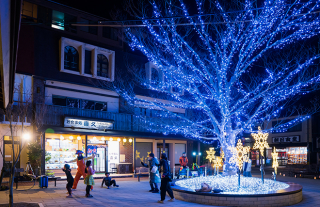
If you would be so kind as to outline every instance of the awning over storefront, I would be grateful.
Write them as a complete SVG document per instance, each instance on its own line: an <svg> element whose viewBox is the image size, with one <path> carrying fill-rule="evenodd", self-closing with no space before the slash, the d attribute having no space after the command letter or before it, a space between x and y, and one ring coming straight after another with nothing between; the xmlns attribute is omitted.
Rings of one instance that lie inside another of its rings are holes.
<svg viewBox="0 0 320 207"><path fill-rule="evenodd" d="M122 131L109 130L105 131L95 130L84 129L74 128L56 127L44 126L39 130L46 133L71 134L78 134L87 135L106 136L127 137L147 138L154 139L172 139L176 140L178 139L185 140L190 138L186 138L181 135L164 135L160 133L142 132Z"/></svg>

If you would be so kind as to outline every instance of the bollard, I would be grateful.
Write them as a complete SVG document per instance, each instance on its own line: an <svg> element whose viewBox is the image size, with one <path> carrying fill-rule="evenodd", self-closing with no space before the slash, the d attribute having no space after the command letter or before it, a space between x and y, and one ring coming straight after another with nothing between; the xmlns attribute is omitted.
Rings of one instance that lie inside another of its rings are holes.
<svg viewBox="0 0 320 207"><path fill-rule="evenodd" d="M138 182L140 182L140 174L138 174Z"/></svg>
<svg viewBox="0 0 320 207"><path fill-rule="evenodd" d="M205 167L205 178L207 175L207 167Z"/></svg>
<svg viewBox="0 0 320 207"><path fill-rule="evenodd" d="M187 168L187 178L189 178L189 168Z"/></svg>
<svg viewBox="0 0 320 207"><path fill-rule="evenodd" d="M173 174L172 172L173 176L172 178L175 179L175 165L173 168Z"/></svg>

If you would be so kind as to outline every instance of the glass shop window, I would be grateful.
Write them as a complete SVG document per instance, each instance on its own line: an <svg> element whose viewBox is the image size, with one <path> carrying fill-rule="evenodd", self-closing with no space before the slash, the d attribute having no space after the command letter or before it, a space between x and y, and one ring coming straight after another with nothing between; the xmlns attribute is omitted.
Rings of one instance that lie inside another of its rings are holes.
<svg viewBox="0 0 320 207"><path fill-rule="evenodd" d="M66 97L58 96L52 96L52 101L53 105L64 106L66 106Z"/></svg>
<svg viewBox="0 0 320 207"><path fill-rule="evenodd" d="M80 103L79 99L69 98L67 98L67 107L74 108L80 108Z"/></svg>
<svg viewBox="0 0 320 207"><path fill-rule="evenodd" d="M37 17L37 5L35 4L30 3L25 1L23 1L22 8L22 18L24 18L32 21L36 21Z"/></svg>
<svg viewBox="0 0 320 207"><path fill-rule="evenodd" d="M64 16L65 16L63 12L58 12L60 11L53 10L52 13L52 23L51 27L54 28L62 30L64 30Z"/></svg>
<svg viewBox="0 0 320 207"><path fill-rule="evenodd" d="M93 101L86 100L82 100L82 109L85 109L94 110L95 102Z"/></svg>

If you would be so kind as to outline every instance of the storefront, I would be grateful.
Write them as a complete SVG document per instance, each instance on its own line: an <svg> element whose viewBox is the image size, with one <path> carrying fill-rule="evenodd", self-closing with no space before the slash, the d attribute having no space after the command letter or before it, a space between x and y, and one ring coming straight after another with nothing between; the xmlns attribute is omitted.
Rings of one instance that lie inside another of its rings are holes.
<svg viewBox="0 0 320 207"><path fill-rule="evenodd" d="M75 161L70 163L70 161L77 159L76 150L81 150L85 152L85 156L89 157L95 155L93 162L94 169L98 172L116 172L117 167L120 162L120 142L128 138L110 137L87 135L45 133L45 149L46 153L45 158L45 169L50 172L56 174L60 174L63 167L65 163L70 164L71 169L77 169L77 165Z"/></svg>

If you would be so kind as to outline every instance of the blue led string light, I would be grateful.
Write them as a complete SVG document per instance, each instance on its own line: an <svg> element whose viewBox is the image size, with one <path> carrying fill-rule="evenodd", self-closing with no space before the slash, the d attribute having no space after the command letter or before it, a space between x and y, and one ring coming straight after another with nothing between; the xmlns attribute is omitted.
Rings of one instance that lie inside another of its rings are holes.
<svg viewBox="0 0 320 207"><path fill-rule="evenodd" d="M311 52L298 52L303 41L319 35L320 31L319 0L311 0L302 4L299 0L292 4L282 0L269 0L264 2L263 8L255 10L252 1L247 0L239 12L227 13L219 3L215 3L215 11L217 15L204 16L208 12L204 5L204 1L195 0L199 16L191 16L183 0L179 0L179 5L173 4L169 1L164 5L152 4L153 12L153 17L145 15L142 21L145 27L131 28L126 29L126 37L132 50L137 50L142 52L162 74L158 81L137 75L143 87L153 92L152 98L146 99L117 86L117 91L132 106L161 111L157 117L148 117L141 115L137 115L137 119L142 120L139 124L144 126L147 131L168 134L180 134L209 144L218 139L225 153L226 159L230 159L231 153L228 147L234 147L239 134L245 132L254 132L253 127L258 123L262 123L279 117L291 99L299 95L304 95L315 89L320 79L319 70L314 70L314 66L317 62L320 56ZM290 121L272 127L267 131L284 132L289 128L309 118L311 114L304 114ZM186 115L174 113L173 108L186 110ZM177 23L189 23L184 29L177 27ZM211 22L221 21L225 24L207 24ZM171 16L183 16L186 18L167 18ZM288 52L288 48L292 48L292 52ZM173 88L183 92L175 92Z"/></svg>

